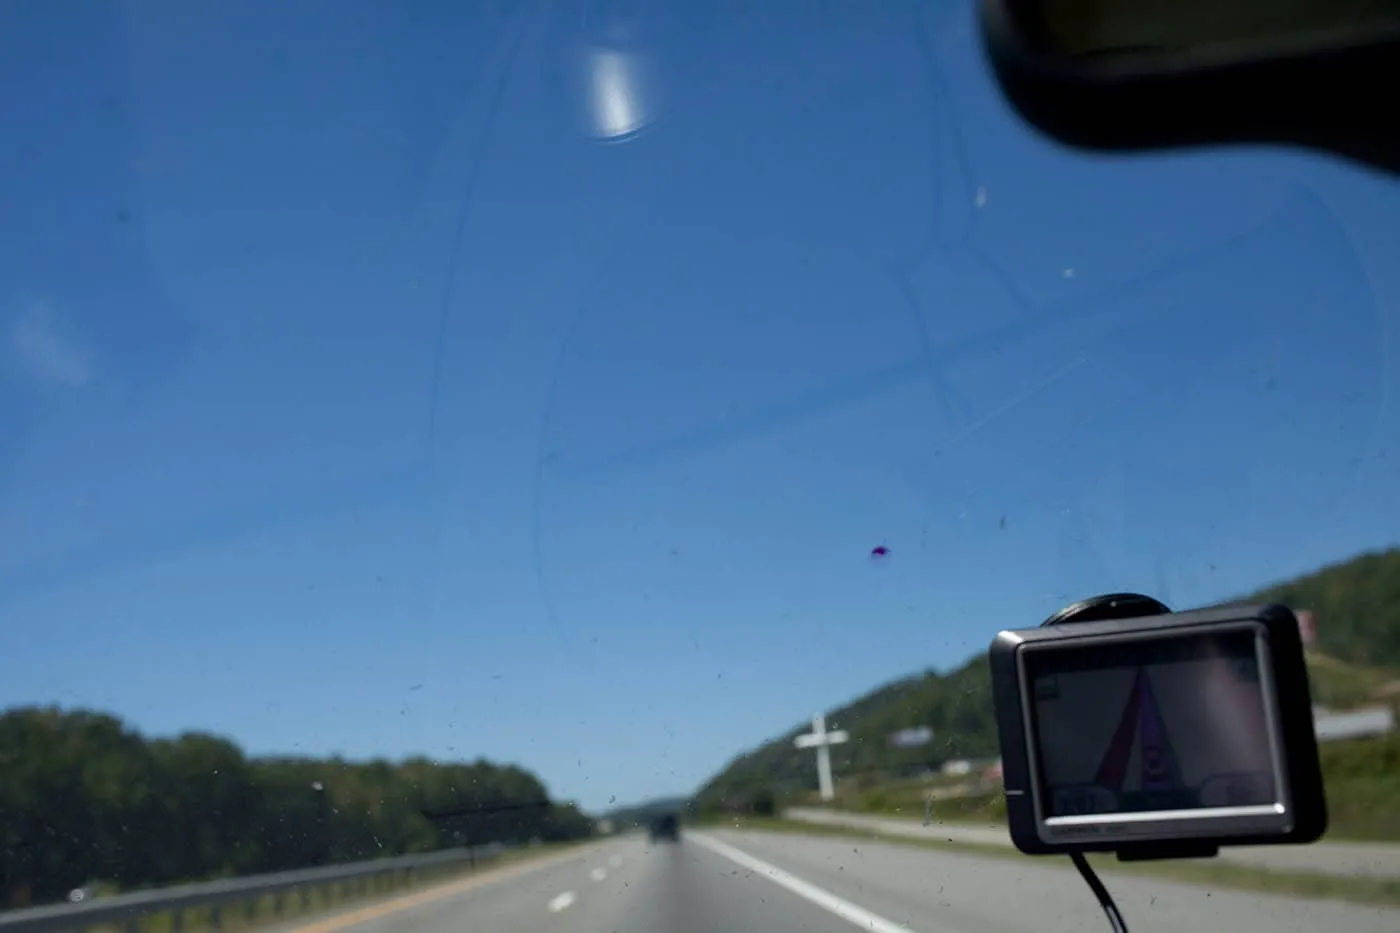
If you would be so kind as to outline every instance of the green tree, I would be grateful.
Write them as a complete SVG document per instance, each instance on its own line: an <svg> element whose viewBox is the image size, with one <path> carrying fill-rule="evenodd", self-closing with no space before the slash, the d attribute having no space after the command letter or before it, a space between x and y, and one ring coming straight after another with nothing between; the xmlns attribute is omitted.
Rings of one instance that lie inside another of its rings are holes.
<svg viewBox="0 0 1400 933"><path fill-rule="evenodd" d="M240 873L256 873L431 850L453 845L583 837L592 833L592 821L573 806L551 802L543 784L527 770L488 762L438 762L420 757L401 762L300 758L248 759L236 745L216 736L192 733L170 740L147 740L111 716L80 710L22 707L0 715L0 891L10 905L53 900L90 881L103 880L127 887L163 884ZM425 814L453 807L468 814L464 833Z"/></svg>

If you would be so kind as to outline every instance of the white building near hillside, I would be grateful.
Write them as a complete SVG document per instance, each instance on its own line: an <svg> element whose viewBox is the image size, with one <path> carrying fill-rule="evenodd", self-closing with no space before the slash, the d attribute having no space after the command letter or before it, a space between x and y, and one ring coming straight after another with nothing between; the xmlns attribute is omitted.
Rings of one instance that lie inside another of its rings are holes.
<svg viewBox="0 0 1400 933"><path fill-rule="evenodd" d="M1315 731L1319 742L1361 738L1388 734L1396 730L1395 714L1390 707L1375 707L1342 712L1333 712L1320 707L1314 707Z"/></svg>

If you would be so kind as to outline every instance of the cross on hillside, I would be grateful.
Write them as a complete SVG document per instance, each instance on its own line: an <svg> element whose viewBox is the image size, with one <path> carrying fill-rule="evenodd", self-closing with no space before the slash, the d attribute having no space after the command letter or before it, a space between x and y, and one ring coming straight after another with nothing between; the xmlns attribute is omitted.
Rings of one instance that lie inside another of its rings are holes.
<svg viewBox="0 0 1400 933"><path fill-rule="evenodd" d="M816 748L820 796L823 801L830 801L834 796L834 790L830 756L830 746L847 742L849 737L845 730L826 731L824 714L818 714L812 720L812 733L797 736L794 743L797 748Z"/></svg>

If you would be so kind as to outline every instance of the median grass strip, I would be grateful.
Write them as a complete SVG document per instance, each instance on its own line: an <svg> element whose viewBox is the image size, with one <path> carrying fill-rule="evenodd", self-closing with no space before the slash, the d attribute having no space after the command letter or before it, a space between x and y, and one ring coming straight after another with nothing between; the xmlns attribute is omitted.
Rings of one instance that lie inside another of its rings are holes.
<svg viewBox="0 0 1400 933"><path fill-rule="evenodd" d="M1088 859L1101 874L1152 878L1214 889L1225 888L1286 896L1333 900L1382 906L1400 906L1400 879L1342 876L1267 869L1230 863L1219 859L1206 860L1123 863L1111 855L1093 854ZM1009 847L950 840L943 838L922 838L882 833L875 830L810 823L776 818L747 818L715 821L713 827L855 839L937 850L962 852L1026 863L1030 858ZM1034 859L1047 867L1062 864L1067 873L1073 871L1065 859Z"/></svg>

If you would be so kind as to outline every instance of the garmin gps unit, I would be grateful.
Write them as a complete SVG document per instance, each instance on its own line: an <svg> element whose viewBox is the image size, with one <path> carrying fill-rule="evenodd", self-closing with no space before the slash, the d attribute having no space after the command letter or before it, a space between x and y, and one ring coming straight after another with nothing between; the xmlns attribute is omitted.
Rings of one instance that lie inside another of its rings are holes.
<svg viewBox="0 0 1400 933"><path fill-rule="evenodd" d="M1304 843L1318 839L1327 823L1308 681L1297 619L1282 606L1251 606L1172 613L1151 598L1125 594L1076 604L1037 628L999 632L989 651L1010 834L1017 847L1028 855L1115 850L1125 859L1211 854L1221 845Z"/></svg>

